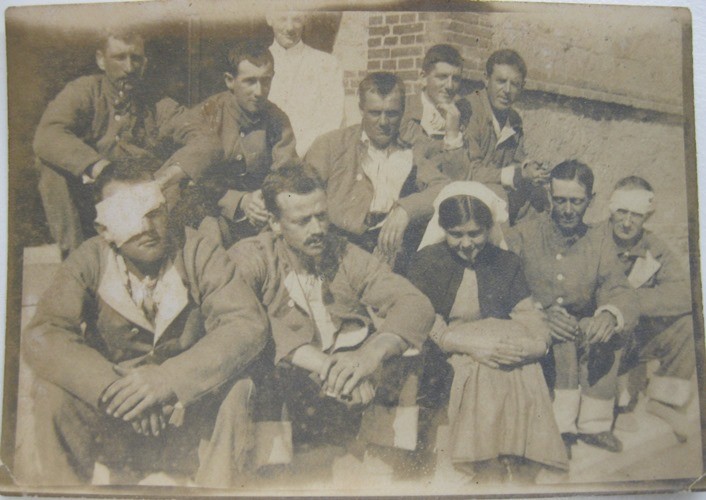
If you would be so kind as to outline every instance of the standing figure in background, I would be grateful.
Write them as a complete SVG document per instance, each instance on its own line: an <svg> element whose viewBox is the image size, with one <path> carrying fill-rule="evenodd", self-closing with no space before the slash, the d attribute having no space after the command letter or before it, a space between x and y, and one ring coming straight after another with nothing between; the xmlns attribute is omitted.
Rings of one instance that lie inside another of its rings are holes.
<svg viewBox="0 0 706 500"><path fill-rule="evenodd" d="M586 165L574 159L559 164L550 173L551 215L543 215L523 221L506 234L511 249L520 256L532 295L544 308L553 341L554 374L554 415L570 455L571 446L578 438L589 444L614 452L622 451L622 444L612 431L618 368L623 347L638 318L636 300L613 249L612 238L607 237L603 228L588 226L584 221L584 215L593 197L594 172Z"/></svg>
<svg viewBox="0 0 706 500"><path fill-rule="evenodd" d="M171 99L155 100L144 87L143 76L147 63L142 36L133 30L114 31L105 36L96 52L96 62L102 73L79 78L70 83L49 103L36 130L33 146L40 166L39 189L50 231L64 256L75 249L87 238L96 234L93 225L95 214L91 185L111 160L124 157L153 157L163 163L156 177L165 190L177 186L182 179L193 177L221 159L222 152L217 139L196 120L190 119L184 108Z"/></svg>
<svg viewBox="0 0 706 500"><path fill-rule="evenodd" d="M335 56L308 46L301 40L307 14L299 12L271 12L266 15L267 23L274 31L274 42L270 48L275 64L276 72L272 82L270 100L281 108L290 119L297 142L297 153L303 157L315 139L322 134L341 127L344 116L344 96L343 73L339 63Z"/></svg>
<svg viewBox="0 0 706 500"><path fill-rule="evenodd" d="M695 349L689 275L677 257L660 237L643 227L654 211L652 186L641 177L631 176L618 181L610 201L611 218L604 229L614 243L613 249L623 266L629 283L635 290L639 306L640 320L631 337L622 360L620 372L626 374L632 371L636 374L643 372L644 363L652 359L659 359L660 367L650 378L646 393L649 398L646 410L668 421L679 441L685 441L691 427L684 412L693 394L691 378L695 370ZM626 412L633 409L642 380L635 386L629 387L619 400L619 411Z"/></svg>
<svg viewBox="0 0 706 500"><path fill-rule="evenodd" d="M547 208L547 194L543 186L547 179L547 171L537 162L527 161L524 146L524 134L521 118L513 107L523 89L527 72L525 63L519 54L513 50L503 49L495 52L487 59L484 78L485 88L475 92L466 98L471 107L471 116L463 132L462 146L452 140L438 153L429 152L425 155L438 159L443 172L452 180L471 180L488 184L508 199L511 226L531 210L541 212ZM464 107L456 106L460 111Z"/></svg>
<svg viewBox="0 0 706 500"><path fill-rule="evenodd" d="M345 232L350 240L390 264L400 271L404 268L406 260L416 250L424 228L433 211L433 201L447 180L430 161L416 156L410 144L400 139L400 127L405 105L405 91L403 82L392 73L377 72L368 75L359 85L359 102L363 123L327 133L316 140L307 154L306 161L315 168L324 182L329 203L329 214L332 224Z"/></svg>
<svg viewBox="0 0 706 500"><path fill-rule="evenodd" d="M264 44L256 41L245 41L237 44L227 52L227 67L224 77L227 90L212 96L192 110L220 139L225 160L204 174L198 185L186 193L177 218L187 219L199 216L190 225L197 225L204 214L198 212L202 206L218 205L208 215L218 212L218 228L209 228L209 234L215 231L225 247L242 238L253 235L266 225L268 216L260 189L265 176L272 170L297 157L295 138L287 115L268 99L275 70L272 55Z"/></svg>

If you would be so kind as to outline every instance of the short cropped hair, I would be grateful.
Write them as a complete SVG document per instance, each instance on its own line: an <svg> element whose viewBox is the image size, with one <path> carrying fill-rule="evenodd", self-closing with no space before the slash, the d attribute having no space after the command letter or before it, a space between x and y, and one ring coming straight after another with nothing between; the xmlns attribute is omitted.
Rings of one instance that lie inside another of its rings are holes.
<svg viewBox="0 0 706 500"><path fill-rule="evenodd" d="M375 72L369 74L360 82L358 90L360 108L362 109L365 103L365 95L368 93L376 94L383 98L391 94L396 91L400 93L402 105L404 109L406 91L403 81L397 75L387 72Z"/></svg>
<svg viewBox="0 0 706 500"><path fill-rule="evenodd" d="M108 49L109 40L112 39L118 40L129 43L135 43L139 42L144 44L144 37L140 31L134 27L118 27L120 28L105 29L101 34L97 50L103 52Z"/></svg>
<svg viewBox="0 0 706 500"><path fill-rule="evenodd" d="M103 191L106 185L113 181L117 181L129 184L137 184L154 180L154 173L162 165L159 161L152 157L127 158L127 157L114 160L103 169L96 179L93 185L93 197L96 204L103 200Z"/></svg>
<svg viewBox="0 0 706 500"><path fill-rule="evenodd" d="M616 190L628 187L638 188L653 193L654 191L650 183L642 177L633 175L633 176L624 177L617 182L614 188Z"/></svg>
<svg viewBox="0 0 706 500"><path fill-rule="evenodd" d="M594 175L590 167L584 163L577 160L567 160L555 166L551 171L549 175L550 181L555 179L562 180L576 180L585 188L587 197L593 196Z"/></svg>
<svg viewBox="0 0 706 500"><path fill-rule="evenodd" d="M515 67L519 72L524 82L527 74L527 68L525 63L521 56L516 51L509 49L501 49L491 54L486 63L486 75L490 77L496 65L506 65Z"/></svg>
<svg viewBox="0 0 706 500"><path fill-rule="evenodd" d="M447 63L455 67L462 67L463 63L463 59L457 49L450 45L446 44L441 44L431 47L426 53L422 65L422 70L426 73L430 72L438 62Z"/></svg>
<svg viewBox="0 0 706 500"><path fill-rule="evenodd" d="M489 208L484 202L477 198L469 195L457 195L446 199L439 205L439 224L446 232L452 228L464 225L472 220L481 227L487 230L491 229L494 223L492 213Z"/></svg>
<svg viewBox="0 0 706 500"><path fill-rule="evenodd" d="M302 195L308 194L318 190L324 190L324 185L317 173L313 168L305 164L300 160L291 160L278 169L273 171L268 174L264 181L261 189L266 209L277 219L281 216L281 210L276 200L277 196L282 193L287 192Z"/></svg>
<svg viewBox="0 0 706 500"><path fill-rule="evenodd" d="M226 59L226 71L231 74L234 78L237 77L239 64L245 60L259 67L270 64L274 67L274 60L268 46L263 41L257 40L249 40L237 43L229 49Z"/></svg>

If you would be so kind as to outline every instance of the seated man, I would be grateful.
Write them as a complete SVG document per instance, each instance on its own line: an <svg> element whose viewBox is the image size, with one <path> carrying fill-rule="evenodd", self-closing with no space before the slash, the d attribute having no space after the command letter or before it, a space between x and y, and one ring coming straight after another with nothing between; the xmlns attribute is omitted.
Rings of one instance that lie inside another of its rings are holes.
<svg viewBox="0 0 706 500"><path fill-rule="evenodd" d="M547 196L543 185L546 181L547 172L540 164L526 160L522 119L512 106L522 92L527 72L525 62L515 51L504 49L495 52L487 59L484 78L485 88L470 95L463 106L459 103L454 106L459 112L469 105L471 116L466 126L461 120L457 125L456 111L450 106L452 120L447 119L444 145L441 149L433 144L424 155L435 159L441 164L442 172L452 180L471 180L485 183L507 196L511 226L527 214L530 209L541 212L547 208ZM462 133L462 140L457 139L456 133Z"/></svg>
<svg viewBox="0 0 706 500"><path fill-rule="evenodd" d="M235 45L227 54L227 68L224 74L227 90L212 96L192 110L220 138L224 153L224 162L208 170L204 175L196 188L187 190L175 216L184 218L187 225L198 225L203 217L202 206L210 206L217 202L217 209L220 213L219 230L225 248L240 238L254 235L267 223L267 217L260 189L263 180L271 169L275 169L287 161L297 157L294 135L288 118L282 110L267 99L274 74L273 57L265 45L247 41Z"/></svg>
<svg viewBox="0 0 706 500"><path fill-rule="evenodd" d="M83 77L71 82L49 103L36 130L33 146L40 168L39 190L50 231L64 256L96 233L93 224L95 215L91 185L110 160L126 157L157 157L163 165L157 177L165 188L175 186L188 175L193 177L221 159L222 153L217 138L195 120L190 120L185 109L171 99L153 100L145 88L143 76L147 63L142 36L134 31L115 31L105 36L96 52L96 62L102 73Z"/></svg>
<svg viewBox="0 0 706 500"><path fill-rule="evenodd" d="M433 201L447 180L430 161L415 157L410 145L400 140L399 134L405 103L404 83L392 73L379 72L370 74L359 84L359 105L362 115L362 124L330 132L318 138L307 153L306 159L317 171L324 182L330 208L329 213L332 223L349 235L349 239L392 265L398 260L395 269L402 269L406 259L416 250L424 225L433 212ZM401 251L405 252L401 259L396 259ZM402 248L405 237L409 240Z"/></svg>
<svg viewBox="0 0 706 500"><path fill-rule="evenodd" d="M235 269L222 248L206 239L188 236L182 248L174 248L167 237L165 200L150 174L151 161L134 159L113 161L96 180L97 208L96 227L100 235L84 242L63 264L39 303L35 317L24 332L22 353L37 376L34 404L35 433L39 464L17 464L18 476L25 485L68 485L90 482L96 461L139 473L162 470L193 474L198 485L227 487L243 467L249 434L247 406L251 385L244 372L266 344L266 320L261 306L247 286L235 276Z"/></svg>
<svg viewBox="0 0 706 500"><path fill-rule="evenodd" d="M277 392L286 401L290 416L307 420L307 427L317 434L327 433L338 439L360 429L359 442L412 450L416 447L416 375L421 366L416 356L401 356L410 348L420 349L434 321L434 313L428 299L404 278L391 272L388 266L329 230L326 193L315 172L298 164L292 164L269 174L262 187L272 231L239 242L229 250L239 276L245 280L265 306L274 340ZM364 410L361 424L350 423L350 406ZM304 441L317 437L304 435Z"/></svg>
<svg viewBox="0 0 706 500"><path fill-rule="evenodd" d="M637 307L634 296L605 232L600 228L587 226L583 219L593 195L594 172L586 165L573 159L559 164L550 173L551 214L523 221L507 233L509 247L521 257L527 281L533 297L544 307L553 341L554 375L554 415L569 453L577 437L589 444L615 452L622 450L622 444L612 432L613 412L619 361L624 339L637 322Z"/></svg>
<svg viewBox="0 0 706 500"><path fill-rule="evenodd" d="M695 370L695 360L692 309L689 275L674 254L661 238L643 227L654 211L653 201L654 193L650 184L641 177L632 176L621 179L616 185L610 201L611 220L606 225L607 239L613 242L613 249L622 264L630 284L635 290L639 304L640 320L628 344L621 363L621 372L626 373L652 358L660 361L660 367L650 378L647 394L650 399L647 404L647 410L666 420L671 425L679 441L685 441L690 427L683 412L692 395L692 385L690 380ZM622 402L624 406L632 407L637 398L636 387L632 387L632 398Z"/></svg>
<svg viewBox="0 0 706 500"><path fill-rule="evenodd" d="M431 47L426 53L422 63L421 80L423 85L422 92L413 100L405 117L406 121L402 126L403 134L421 153L431 157L444 151L457 149L463 146L463 131L467 127L471 114L470 103L465 99L460 98L458 94L461 84L463 60L459 52L450 45L441 44Z"/></svg>

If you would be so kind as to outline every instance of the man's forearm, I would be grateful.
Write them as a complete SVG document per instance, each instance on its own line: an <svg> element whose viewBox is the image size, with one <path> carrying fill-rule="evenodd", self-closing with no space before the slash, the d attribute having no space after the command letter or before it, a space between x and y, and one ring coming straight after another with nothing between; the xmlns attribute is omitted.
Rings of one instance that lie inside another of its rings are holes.
<svg viewBox="0 0 706 500"><path fill-rule="evenodd" d="M296 349L291 356L291 361L293 365L313 373L320 374L328 356L315 346L308 344Z"/></svg>
<svg viewBox="0 0 706 500"><path fill-rule="evenodd" d="M404 353L408 346L407 342L397 335L392 333L381 332L368 340L360 349L364 352L380 363L391 357L398 356Z"/></svg>

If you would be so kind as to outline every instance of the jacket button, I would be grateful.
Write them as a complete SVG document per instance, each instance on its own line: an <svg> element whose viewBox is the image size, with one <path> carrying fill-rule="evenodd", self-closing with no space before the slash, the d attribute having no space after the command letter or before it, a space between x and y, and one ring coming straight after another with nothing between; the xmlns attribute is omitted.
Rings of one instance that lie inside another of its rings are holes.
<svg viewBox="0 0 706 500"><path fill-rule="evenodd" d="M294 301L290 299L288 302L288 307L293 308L295 304L294 305Z"/></svg>
<svg viewBox="0 0 706 500"><path fill-rule="evenodd" d="M241 131L240 134L241 139L243 137L245 137L245 133Z"/></svg>
<svg viewBox="0 0 706 500"><path fill-rule="evenodd" d="M556 255L556 260L562 260L563 256L561 253L560 253Z"/></svg>
<svg viewBox="0 0 706 500"><path fill-rule="evenodd" d="M565 279L563 274L559 273L556 278L557 278L558 281L563 281Z"/></svg>
<svg viewBox="0 0 706 500"><path fill-rule="evenodd" d="M358 173L356 176L356 181L361 181L363 178L362 174Z"/></svg>
<svg viewBox="0 0 706 500"><path fill-rule="evenodd" d="M243 160L243 156L242 154L238 154L236 157L237 162L238 161L242 161Z"/></svg>
<svg viewBox="0 0 706 500"><path fill-rule="evenodd" d="M132 328L131 330L131 334L136 335L139 333L139 329L137 328Z"/></svg>
<svg viewBox="0 0 706 500"><path fill-rule="evenodd" d="M564 303L564 298L562 297L558 297L556 300L557 303L561 305L562 304Z"/></svg>

